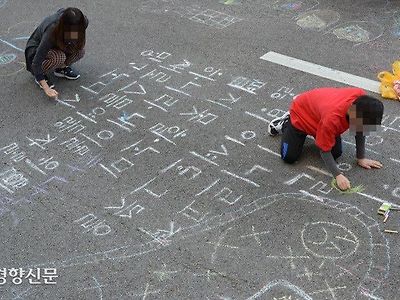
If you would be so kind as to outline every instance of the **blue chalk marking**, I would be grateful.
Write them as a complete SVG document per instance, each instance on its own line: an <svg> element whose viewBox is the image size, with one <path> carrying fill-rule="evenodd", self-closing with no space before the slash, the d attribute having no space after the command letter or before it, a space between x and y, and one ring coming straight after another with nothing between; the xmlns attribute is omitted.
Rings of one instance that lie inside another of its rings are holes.
<svg viewBox="0 0 400 300"><path fill-rule="evenodd" d="M121 114L120 118L118 118L122 121L126 121L128 117L128 115L124 110Z"/></svg>
<svg viewBox="0 0 400 300"><path fill-rule="evenodd" d="M288 143L283 143L281 150L281 154L283 159L286 157L288 149Z"/></svg>

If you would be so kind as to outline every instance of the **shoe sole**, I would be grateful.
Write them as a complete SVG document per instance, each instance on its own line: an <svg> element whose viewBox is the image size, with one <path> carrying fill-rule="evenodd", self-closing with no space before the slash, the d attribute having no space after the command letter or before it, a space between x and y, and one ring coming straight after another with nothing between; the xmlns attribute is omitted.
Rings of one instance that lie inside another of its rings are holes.
<svg viewBox="0 0 400 300"><path fill-rule="evenodd" d="M268 126L268 131L269 135L274 136L278 135L282 129L283 125L285 122L285 120L279 119L277 120L272 120L270 124ZM275 128L277 127L281 127L279 129Z"/></svg>
<svg viewBox="0 0 400 300"><path fill-rule="evenodd" d="M56 77L69 79L70 80L75 80L81 77L80 76L79 74L77 77L70 77L66 75L58 73L53 72L55 73L54 74Z"/></svg>

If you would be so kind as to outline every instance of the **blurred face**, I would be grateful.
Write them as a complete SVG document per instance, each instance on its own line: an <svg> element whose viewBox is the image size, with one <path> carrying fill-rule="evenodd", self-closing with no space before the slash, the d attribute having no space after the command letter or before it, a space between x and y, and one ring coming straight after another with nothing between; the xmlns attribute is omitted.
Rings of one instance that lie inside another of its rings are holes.
<svg viewBox="0 0 400 300"><path fill-rule="evenodd" d="M66 43L73 42L74 42L78 40L79 36L79 30L78 26L74 25L67 25L64 30L64 41L68 42Z"/></svg>
<svg viewBox="0 0 400 300"><path fill-rule="evenodd" d="M67 40L77 40L79 36L77 31L68 31L64 33L64 39Z"/></svg>
<svg viewBox="0 0 400 300"><path fill-rule="evenodd" d="M355 105L352 105L349 109L348 113L349 117L350 133L354 134L362 132L364 135L368 135L372 134L377 131L377 128L381 125L371 124L364 124L363 119L361 115L357 114ZM377 123L380 121L376 120L377 121L373 123ZM367 114L368 114L368 110L367 112L363 112Z"/></svg>

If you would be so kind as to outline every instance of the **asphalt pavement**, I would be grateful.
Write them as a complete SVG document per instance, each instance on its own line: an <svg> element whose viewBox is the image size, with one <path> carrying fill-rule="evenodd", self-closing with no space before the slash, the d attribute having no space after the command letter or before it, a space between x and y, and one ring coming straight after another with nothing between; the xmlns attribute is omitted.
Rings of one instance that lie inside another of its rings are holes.
<svg viewBox="0 0 400 300"><path fill-rule="evenodd" d="M400 31L399 1L323 0L286 1L236 0L206 1L156 0L140 1L44 1L0 0L0 227L0 299L245 299L298 300L400 299L400 211L393 210L385 223L377 209L386 202L400 208L399 166L400 102L379 97L377 73L390 70L398 55ZM267 135L268 122L286 112L294 96L306 90L325 86L335 87L358 86L384 102L385 114L381 128L367 139L366 152L369 158L381 161L385 167L379 170L364 170L355 163L355 139L347 132L343 137L343 154L338 164L357 191L345 194L335 189L312 138L307 139L301 159L294 165L283 164L279 156L280 138ZM89 19L85 57L73 66L82 74L76 82L52 77L59 95L57 101L48 99L25 68L24 49L27 39L44 17L68 5L80 8Z"/></svg>

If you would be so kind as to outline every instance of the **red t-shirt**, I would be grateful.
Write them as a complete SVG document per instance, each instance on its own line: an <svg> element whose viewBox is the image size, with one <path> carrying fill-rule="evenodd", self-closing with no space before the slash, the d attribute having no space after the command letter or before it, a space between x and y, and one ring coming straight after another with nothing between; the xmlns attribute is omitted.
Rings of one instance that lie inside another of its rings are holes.
<svg viewBox="0 0 400 300"><path fill-rule="evenodd" d="M318 88L306 92L296 96L293 101L290 107L290 119L293 126L309 135L314 136L317 147L326 152L331 150L335 143L335 139L343 133L349 128L349 124L346 118L346 113L353 102L360 96L366 94L364 90L357 88Z"/></svg>

